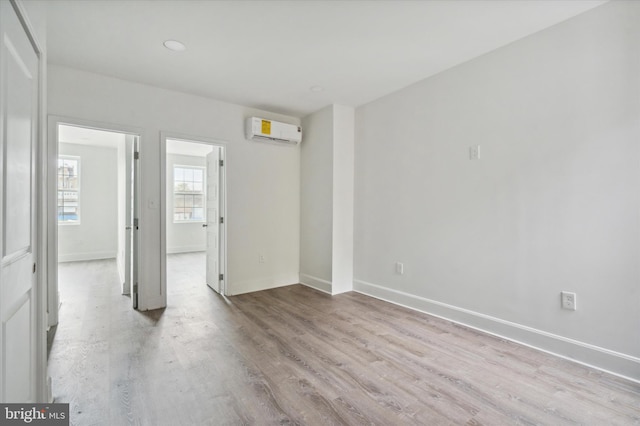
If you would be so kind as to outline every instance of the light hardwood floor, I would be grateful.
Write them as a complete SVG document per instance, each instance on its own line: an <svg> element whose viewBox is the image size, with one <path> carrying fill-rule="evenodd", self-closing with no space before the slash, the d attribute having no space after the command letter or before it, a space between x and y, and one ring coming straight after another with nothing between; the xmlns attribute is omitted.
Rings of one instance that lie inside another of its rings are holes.
<svg viewBox="0 0 640 426"><path fill-rule="evenodd" d="M62 310L49 358L55 401L70 403L72 425L264 425L287 424L314 425L502 425L525 424L640 425L640 385L448 322L355 293L331 296L297 285L224 299L204 285L202 254L169 256L168 308L146 313L132 311L129 297L120 296L114 261L79 262L60 266Z"/></svg>

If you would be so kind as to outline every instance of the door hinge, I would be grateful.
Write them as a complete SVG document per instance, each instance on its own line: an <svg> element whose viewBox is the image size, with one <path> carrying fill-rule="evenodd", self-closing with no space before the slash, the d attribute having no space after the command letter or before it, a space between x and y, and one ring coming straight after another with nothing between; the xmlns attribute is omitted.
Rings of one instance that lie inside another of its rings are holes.
<svg viewBox="0 0 640 426"><path fill-rule="evenodd" d="M221 167L224 166L224 160L219 160L219 164Z"/></svg>
<svg viewBox="0 0 640 426"><path fill-rule="evenodd" d="M138 292L138 285L136 282L133 286L133 292L136 293Z"/></svg>
<svg viewBox="0 0 640 426"><path fill-rule="evenodd" d="M140 156L138 151L137 151L135 152L134 153L134 158L135 160L139 160Z"/></svg>
<svg viewBox="0 0 640 426"><path fill-rule="evenodd" d="M219 274L219 279L220 281L224 280L224 274Z"/></svg>
<svg viewBox="0 0 640 426"><path fill-rule="evenodd" d="M33 263L33 272L35 275L36 271L36 263Z"/></svg>
<svg viewBox="0 0 640 426"><path fill-rule="evenodd" d="M224 218L222 217L220 217L220 224L224 224Z"/></svg>
<svg viewBox="0 0 640 426"><path fill-rule="evenodd" d="M139 219L138 218L134 218L133 223L133 225L137 231L138 228L139 222Z"/></svg>

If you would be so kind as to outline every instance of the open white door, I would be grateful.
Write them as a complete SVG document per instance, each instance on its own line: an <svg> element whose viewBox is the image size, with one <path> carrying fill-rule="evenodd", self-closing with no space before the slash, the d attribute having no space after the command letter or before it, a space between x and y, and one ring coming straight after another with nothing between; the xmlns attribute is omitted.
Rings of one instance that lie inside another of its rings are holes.
<svg viewBox="0 0 640 426"><path fill-rule="evenodd" d="M206 281L208 286L219 293L223 293L222 282L222 278L220 275L220 224L221 220L220 209L220 195L219 191L220 183L220 147L214 147L213 151L207 154L206 160L207 168L206 197L207 221L205 225L206 233L207 250L206 255Z"/></svg>
<svg viewBox="0 0 640 426"><path fill-rule="evenodd" d="M36 233L35 171L38 113L38 57L10 2L1 0L0 5L0 96L0 129L1 139L0 154L2 163L1 184L3 197L0 197L1 246L0 283L0 375L1 379L0 402L34 402L38 399L36 385L38 334L36 303L35 257Z"/></svg>

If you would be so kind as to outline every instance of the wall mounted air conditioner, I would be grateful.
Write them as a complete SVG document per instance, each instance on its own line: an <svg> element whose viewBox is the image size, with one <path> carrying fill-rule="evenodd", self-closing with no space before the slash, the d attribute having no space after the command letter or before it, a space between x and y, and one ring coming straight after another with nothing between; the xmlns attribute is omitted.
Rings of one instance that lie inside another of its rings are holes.
<svg viewBox="0 0 640 426"><path fill-rule="evenodd" d="M301 142L302 134L301 127L294 125L279 122L256 117L249 117L246 122L246 136L248 140L267 141L272 141L296 145Z"/></svg>

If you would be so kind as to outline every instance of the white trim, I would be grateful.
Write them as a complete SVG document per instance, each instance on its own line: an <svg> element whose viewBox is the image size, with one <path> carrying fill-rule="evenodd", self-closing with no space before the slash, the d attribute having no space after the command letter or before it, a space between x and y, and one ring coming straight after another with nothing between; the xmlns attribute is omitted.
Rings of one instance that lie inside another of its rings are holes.
<svg viewBox="0 0 640 426"><path fill-rule="evenodd" d="M75 253L59 254L58 258L58 262L62 263L64 262L87 261L93 260L116 259L117 255L116 251L101 251L99 252L83 252Z"/></svg>
<svg viewBox="0 0 640 426"><path fill-rule="evenodd" d="M640 383L640 358L603 348L597 346L494 317L396 290L359 280L354 280L354 291L379 299L431 315L532 348Z"/></svg>
<svg viewBox="0 0 640 426"><path fill-rule="evenodd" d="M47 179L43 189L46 193L47 207L44 213L47 229L47 297L48 327L54 326L58 324L59 295L58 288L58 271L57 267L58 259L58 232L57 209L57 180L58 144L58 129L57 122L49 116L47 125L48 129L47 136L47 157L45 161L47 165L46 175Z"/></svg>
<svg viewBox="0 0 640 426"><path fill-rule="evenodd" d="M167 254L175 254L186 253L201 252L206 251L206 246L179 246L167 248Z"/></svg>
<svg viewBox="0 0 640 426"><path fill-rule="evenodd" d="M189 135L174 132L160 131L160 138L160 258L160 287L161 297L157 298L154 309L167 306L166 296L167 292L167 256L168 252L167 247L167 200L166 196L167 192L167 139L193 143L207 144L221 148L220 160L224 161L224 166L221 170L219 185L220 191L220 215L225 219L220 228L220 268L219 273L224 275L224 279L221 283L221 294L230 295L228 286L229 278L227 263L227 231L228 227L227 206L227 188L226 184L228 163L227 156L227 142L219 139Z"/></svg>
<svg viewBox="0 0 640 426"><path fill-rule="evenodd" d="M311 288L315 289L328 294L332 294L332 282L313 276L306 274L300 273L299 278L300 276L300 283Z"/></svg>
<svg viewBox="0 0 640 426"><path fill-rule="evenodd" d="M247 280L239 282L234 282L232 285L232 291L229 295L236 295L253 292L271 289L274 288L287 286L296 284L300 282L298 274L285 274L256 280Z"/></svg>

